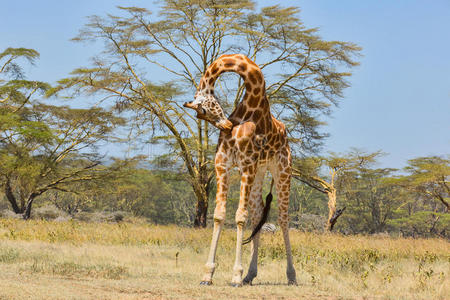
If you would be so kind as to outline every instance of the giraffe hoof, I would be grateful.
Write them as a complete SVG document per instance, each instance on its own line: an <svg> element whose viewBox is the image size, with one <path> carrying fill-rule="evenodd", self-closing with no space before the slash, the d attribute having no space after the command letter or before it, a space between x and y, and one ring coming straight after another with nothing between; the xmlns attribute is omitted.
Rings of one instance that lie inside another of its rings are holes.
<svg viewBox="0 0 450 300"><path fill-rule="evenodd" d="M288 282L288 286L289 285L297 286L298 285L296 280L289 280Z"/></svg>
<svg viewBox="0 0 450 300"><path fill-rule="evenodd" d="M212 285L212 281L202 281L201 280L200 285L204 285L207 286Z"/></svg>
<svg viewBox="0 0 450 300"><path fill-rule="evenodd" d="M252 280L246 279L243 280L243 285L250 285L251 287L252 283Z"/></svg>

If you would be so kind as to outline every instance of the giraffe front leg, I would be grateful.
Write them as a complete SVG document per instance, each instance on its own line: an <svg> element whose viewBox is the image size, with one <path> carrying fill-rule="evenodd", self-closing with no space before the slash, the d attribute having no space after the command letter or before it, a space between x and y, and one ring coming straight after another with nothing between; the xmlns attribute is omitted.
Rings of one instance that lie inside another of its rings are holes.
<svg viewBox="0 0 450 300"><path fill-rule="evenodd" d="M207 261L205 265L205 272L201 281L201 285L212 285L212 279L215 269L215 259L218 242L225 218L226 214L226 203L228 187L228 169L226 165L217 163L217 155L216 157L216 167L215 165L216 173L217 186L216 201L216 205L214 213L214 226L210 249Z"/></svg>
<svg viewBox="0 0 450 300"><path fill-rule="evenodd" d="M237 226L236 254L235 264L234 264L232 281L231 284L236 287L242 286L242 276L243 272L242 261L242 250L243 232L244 226L248 216L248 212L247 208L250 191L252 185L254 180L254 174L247 171L244 171L241 178L240 197L239 205L237 210L235 219Z"/></svg>

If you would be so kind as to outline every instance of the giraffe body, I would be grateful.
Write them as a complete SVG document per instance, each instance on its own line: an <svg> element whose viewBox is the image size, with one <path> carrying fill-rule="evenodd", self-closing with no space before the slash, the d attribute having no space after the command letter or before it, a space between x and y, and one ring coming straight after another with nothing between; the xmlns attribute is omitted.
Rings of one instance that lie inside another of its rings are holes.
<svg viewBox="0 0 450 300"><path fill-rule="evenodd" d="M255 235L251 245L251 261L247 276L242 280L243 269L241 260L242 254L243 229L248 217L249 209L253 229L261 219L264 206L262 195L262 187L265 174L269 171L272 175L276 186L279 210L278 222L283 234L287 256L287 275L289 284L296 284L296 276L292 261L288 227L288 211L291 169L291 154L284 124L273 117L270 112L270 106L266 97L264 77L259 67L243 54L222 55L206 70L200 82L194 101L185 104L185 106L197 110L197 116L210 122L221 130L215 160L215 167L217 184L216 203L214 214L214 227L210 251L201 284L211 284L215 266L215 255L220 234L225 218L229 171L234 167L238 167L241 177L241 181L239 205L235 217L237 228L236 260L233 270L232 284L238 286L244 283L250 284L257 274L257 265L259 238L259 232ZM246 91L244 97L227 120L220 105L214 95L214 84L218 76L224 72L237 72L244 80Z"/></svg>

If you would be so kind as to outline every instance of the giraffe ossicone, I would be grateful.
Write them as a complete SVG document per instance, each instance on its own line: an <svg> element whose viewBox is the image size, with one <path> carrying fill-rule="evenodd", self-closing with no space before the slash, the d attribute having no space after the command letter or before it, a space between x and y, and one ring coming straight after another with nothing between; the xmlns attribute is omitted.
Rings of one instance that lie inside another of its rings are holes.
<svg viewBox="0 0 450 300"><path fill-rule="evenodd" d="M219 139L215 159L215 166L217 186L216 199L216 206L214 212L214 226L210 249L201 285L212 285L212 278L216 267L215 258L219 237L225 221L229 171L234 167L238 167L241 177L241 181L239 205L235 217L237 229L236 252L236 257L233 269L232 286L238 286L245 284L251 284L257 273L258 250L260 234L259 230L269 211L269 205L270 201L266 201L266 208L262 198L262 190L264 178L267 171L271 173L276 186L278 207L278 222L282 232L286 248L288 284L296 284L296 274L294 269L289 236L288 219L288 212L291 172L291 153L284 124L274 118L270 112L270 106L266 96L264 77L259 67L245 55L238 54L220 56L205 72L201 79L194 101L185 103L184 106L196 110L198 118L206 120L220 129ZM245 86L245 93L243 99L227 119L222 108L214 95L214 85L219 75L225 72L235 72L243 78ZM242 257L243 231L248 215L248 208L251 214L250 220L253 231L251 237L251 260L247 275L243 280Z"/></svg>

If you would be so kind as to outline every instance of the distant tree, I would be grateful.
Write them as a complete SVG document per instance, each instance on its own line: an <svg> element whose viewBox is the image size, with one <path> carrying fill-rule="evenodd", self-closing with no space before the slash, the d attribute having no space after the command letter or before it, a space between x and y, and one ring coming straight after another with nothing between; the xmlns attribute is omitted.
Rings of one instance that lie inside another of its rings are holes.
<svg viewBox="0 0 450 300"><path fill-rule="evenodd" d="M389 222L396 217L396 213L400 207L404 204L404 197L403 188L397 184L396 179L393 175L396 169L386 168L373 169L366 167L361 167L352 172L347 173L341 185L342 192L341 197L341 202L348 208L344 222L343 227L347 227L352 233L374 233L387 231Z"/></svg>
<svg viewBox="0 0 450 300"><path fill-rule="evenodd" d="M401 178L402 179L401 184L410 189L416 192L423 197L440 202L444 207L444 212L450 213L450 159L437 156L432 156L428 157L421 157L409 160L408 165L404 170L410 174Z"/></svg>
<svg viewBox="0 0 450 300"><path fill-rule="evenodd" d="M336 204L338 189L338 180L342 181L344 176L349 173L357 170L375 161L376 157L382 152L375 152L370 154L366 154L356 150L346 154L340 155L332 152L329 157L311 157L294 160L293 177L301 181L316 190L327 195L328 199L328 217L325 230L331 232L339 217L345 209L345 207L336 211ZM328 169L328 176L321 176L321 173L324 169Z"/></svg>
<svg viewBox="0 0 450 300"><path fill-rule="evenodd" d="M349 85L346 78L352 74L342 70L358 65L352 58L359 53L360 48L352 43L336 41L325 41L319 37L315 28L306 28L298 17L299 8L293 7L283 8L277 5L255 10L255 2L245 0L219 1L205 0L167 0L162 2L159 13L156 17L148 9L133 7L119 7L121 14L104 17L93 16L75 40L80 41L95 41L105 43L104 52L93 60L93 66L74 70L71 77L61 80L60 85L54 92L65 89L115 100L119 110L127 109L136 113L136 123L141 130L152 133L152 140L168 145L171 158L184 168L186 177L190 183L197 198L195 226L206 226L208 199L214 173L212 168L215 145L211 140L215 135L215 130L206 122L193 117L181 104L193 96L200 77L209 65L222 54L233 52L244 53L262 67L267 80L268 95L278 117L286 124L292 140L296 142L302 139L302 150L316 150L326 134L319 133L322 123L318 116L330 114L331 106L341 98L343 89ZM228 89L227 80L220 80L217 91L223 99L222 104L229 112L243 96L244 86L242 80L238 79L235 89ZM232 90L236 96L229 97Z"/></svg>
<svg viewBox="0 0 450 300"><path fill-rule="evenodd" d="M39 196L50 190L71 191L76 191L74 184L108 174L108 168L100 165L100 158L95 150L101 141L107 140L114 128L124 122L122 118L117 117L101 108L75 109L64 106L55 106L38 101L35 97L46 92L50 88L48 84L42 82L25 80L24 75L19 65L19 59L26 59L32 63L39 55L36 51L30 49L16 48L8 48L0 54L0 96L1 100L0 107L0 186L15 213L22 214L26 220L30 217L33 201Z"/></svg>

